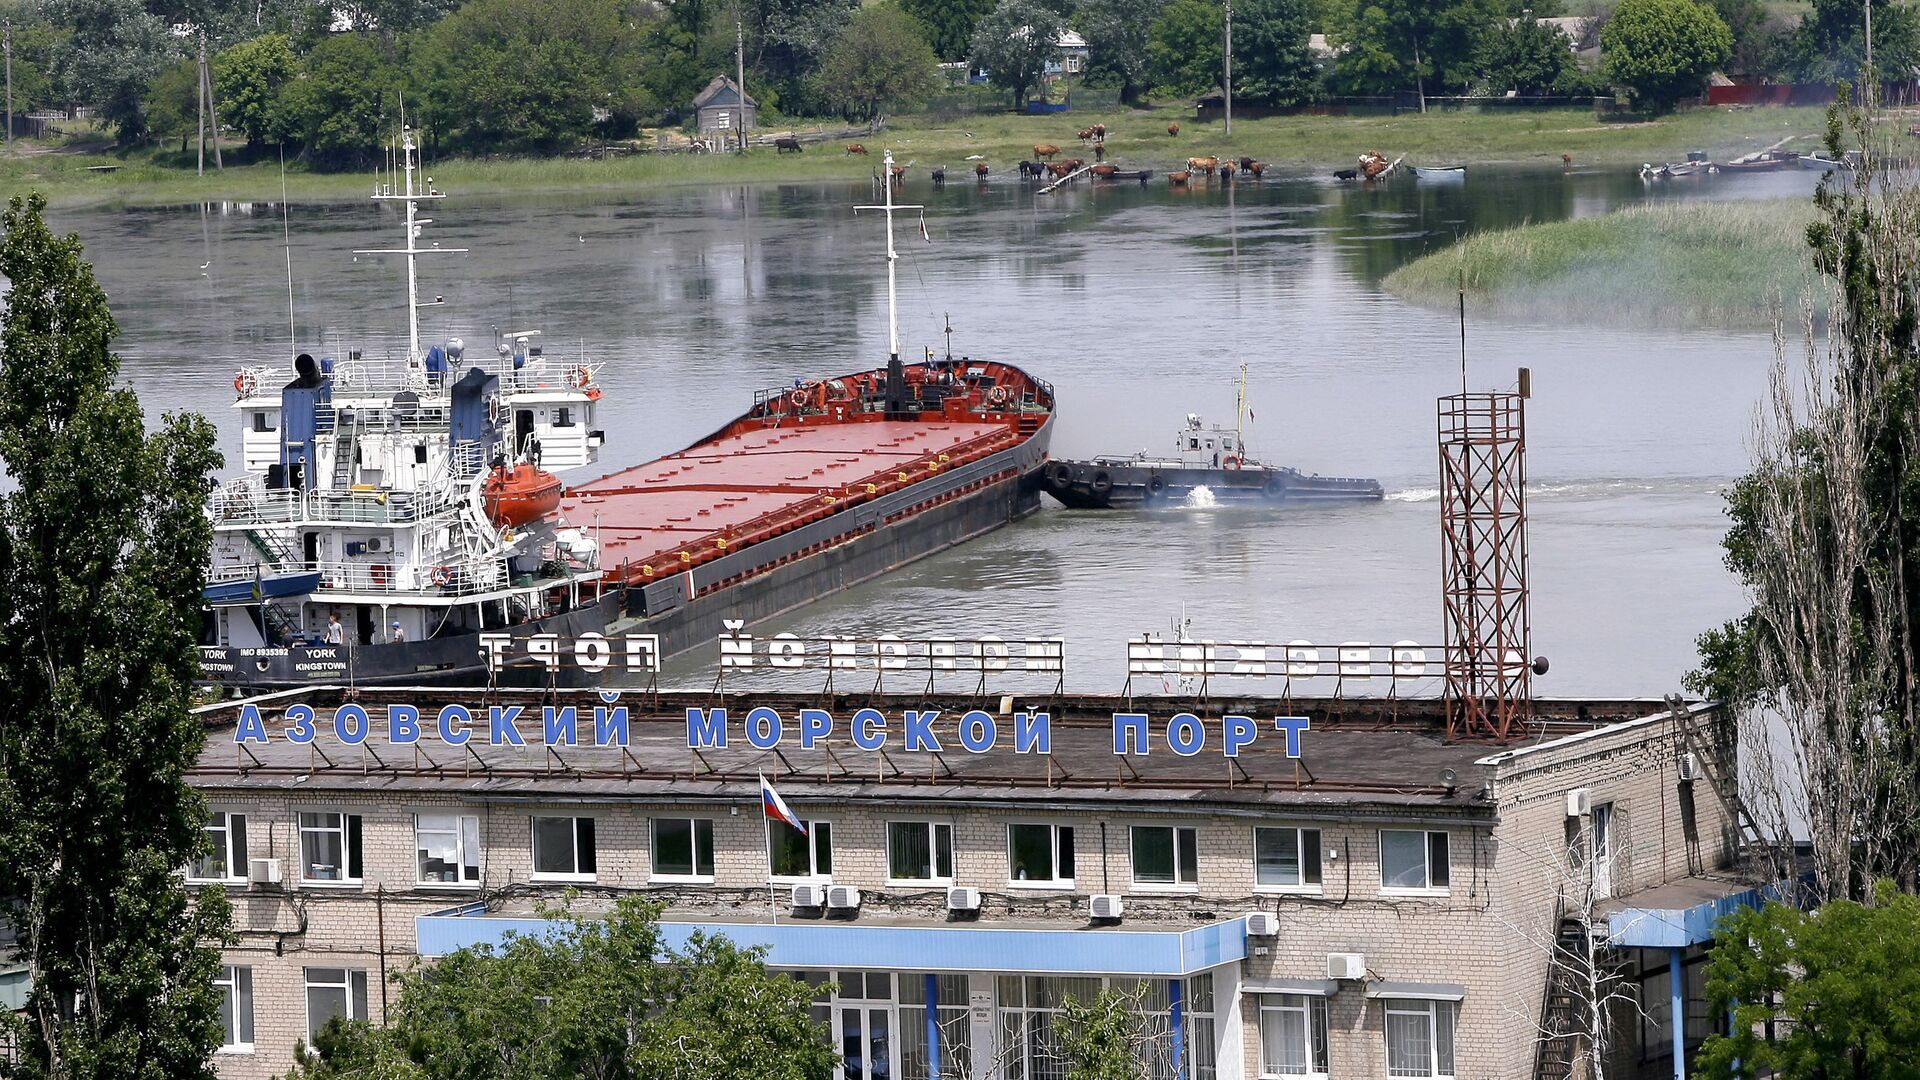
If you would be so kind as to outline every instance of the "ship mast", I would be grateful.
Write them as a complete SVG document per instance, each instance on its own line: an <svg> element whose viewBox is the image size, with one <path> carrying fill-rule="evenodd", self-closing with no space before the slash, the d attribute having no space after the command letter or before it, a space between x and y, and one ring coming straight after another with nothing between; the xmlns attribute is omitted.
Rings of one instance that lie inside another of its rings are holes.
<svg viewBox="0 0 1920 1080"><path fill-rule="evenodd" d="M879 205L856 206L854 211L871 210L883 211L886 219L886 252L888 275L889 354L891 360L898 360L900 352L898 338L896 268L898 255L895 247L893 229L893 215L895 210L923 210L923 205L895 204L892 198L893 162L891 150L883 151L883 184L885 191L885 201Z"/></svg>
<svg viewBox="0 0 1920 1080"><path fill-rule="evenodd" d="M443 200L444 194L431 188L430 179L426 191L416 191L414 181L416 144L411 129L403 124L402 137L404 183L401 192L395 192L390 181L384 185L376 184L373 200L383 202L402 202L405 208L405 246L398 249L379 249L357 250L354 254L405 255L408 299L409 350L407 360L409 368L418 368L422 363L423 353L420 346L419 309L425 306L438 306L442 301L438 297L424 304L419 301L417 285L416 256L421 254L464 253L469 249L443 249L436 243L426 249L417 246L424 225L432 223L432 219L418 216L419 202Z"/></svg>
<svg viewBox="0 0 1920 1080"><path fill-rule="evenodd" d="M1244 445L1243 430L1247 398L1247 364L1244 360L1241 365L1237 389L1235 441L1236 452L1243 461L1246 457L1246 449Z"/></svg>

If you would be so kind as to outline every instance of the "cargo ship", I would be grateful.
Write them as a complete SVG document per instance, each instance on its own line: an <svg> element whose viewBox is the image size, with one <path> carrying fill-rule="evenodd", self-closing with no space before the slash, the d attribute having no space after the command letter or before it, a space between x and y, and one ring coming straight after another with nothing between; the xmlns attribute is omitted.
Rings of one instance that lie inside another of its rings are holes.
<svg viewBox="0 0 1920 1080"><path fill-rule="evenodd" d="M553 675L513 648L520 666L490 666L479 635L586 637L646 637L666 656L715 641L730 621L751 625L1005 525L1037 509L1055 407L1053 387L1012 364L950 357L906 364L899 357L892 190L887 188L885 215L890 354L886 365L756 391L747 410L679 453L563 488L553 473L595 461L603 437L591 425L600 394L591 362L531 356L530 333L504 338L500 362L459 371L464 351L454 342L422 351L414 319L408 355L381 391L343 399L338 373L304 357L272 409L262 407L269 370L236 380L248 426L250 475L217 490L210 507L216 535L201 663L209 681L256 688L328 683L544 682ZM415 192L412 139L405 138L404 183L385 196L405 204L408 301L416 296L414 256L443 249L419 247L415 204L439 192Z"/></svg>

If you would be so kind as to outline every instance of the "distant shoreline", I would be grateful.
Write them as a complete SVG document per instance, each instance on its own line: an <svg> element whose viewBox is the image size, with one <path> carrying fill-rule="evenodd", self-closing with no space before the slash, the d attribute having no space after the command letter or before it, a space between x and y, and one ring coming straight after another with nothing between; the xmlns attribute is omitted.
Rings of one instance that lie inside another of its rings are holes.
<svg viewBox="0 0 1920 1080"><path fill-rule="evenodd" d="M1604 123L1587 109L1554 108L1500 113L1453 112L1379 117L1296 116L1237 121L1230 140L1219 122L1199 123L1183 110L1075 112L1051 116L984 114L937 122L928 117L905 117L862 141L872 152L866 157L846 154L843 142L811 144L799 155L758 148L747 154L636 153L599 160L580 157L454 158L429 163L437 188L462 195L612 191L695 184L726 185L866 179L879 171L879 152L890 147L910 168L909 179L924 180L930 167L943 164L950 182L972 181L976 155L997 175L1007 174L1041 142L1061 147L1061 158L1094 159L1092 147L1075 138L1076 130L1098 123L1108 125L1107 161L1162 171L1180 167L1188 156L1252 157L1289 171L1348 169L1361 151L1376 149L1414 164L1532 164L1557 167L1568 154L1577 166L1621 166L1682 160L1690 149L1718 157L1734 156L1790 137L1789 147L1812 151L1825 123L1825 109L1690 110L1649 122ZM278 201L282 187L277 158L215 170L210 161L205 175L158 161L152 151L123 154L45 153L0 157L0 183L8 194L38 188L56 205L189 203L211 200ZM350 200L371 191L372 171L317 173L296 165L286 174L288 198L306 201ZM1165 131L1172 120L1181 124L1177 137Z"/></svg>

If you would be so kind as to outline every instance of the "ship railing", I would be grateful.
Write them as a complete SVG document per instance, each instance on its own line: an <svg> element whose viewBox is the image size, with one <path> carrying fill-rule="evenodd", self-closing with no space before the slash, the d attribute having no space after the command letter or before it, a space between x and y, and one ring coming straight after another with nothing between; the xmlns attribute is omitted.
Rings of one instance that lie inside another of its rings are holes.
<svg viewBox="0 0 1920 1080"><path fill-rule="evenodd" d="M208 505L216 525L248 525L308 521L333 521L375 524L414 524L455 508L462 498L457 486L448 482L426 492L397 492L379 489L329 490L305 491L268 488L256 481L252 483L235 482L215 490Z"/></svg>
<svg viewBox="0 0 1920 1080"><path fill-rule="evenodd" d="M479 566L451 561L446 564L419 564L407 563L303 561L282 568L234 556L218 558L208 573L210 583L252 579L266 573L307 571L321 574L320 591L443 597L459 597L495 591L506 583L497 563Z"/></svg>
<svg viewBox="0 0 1920 1080"><path fill-rule="evenodd" d="M576 355L541 354L526 357L522 367L514 368L512 356L467 356L449 361L446 372L432 373L395 356L332 359L331 368L324 372L338 389L355 392L412 391L424 393L444 392L467 370L477 366L501 378L502 391L550 390L586 386L599 377L605 365L580 349ZM279 387L296 376L290 367L269 364L248 365L241 370L253 376L254 391L245 397L277 399ZM583 370L589 379L568 381Z"/></svg>

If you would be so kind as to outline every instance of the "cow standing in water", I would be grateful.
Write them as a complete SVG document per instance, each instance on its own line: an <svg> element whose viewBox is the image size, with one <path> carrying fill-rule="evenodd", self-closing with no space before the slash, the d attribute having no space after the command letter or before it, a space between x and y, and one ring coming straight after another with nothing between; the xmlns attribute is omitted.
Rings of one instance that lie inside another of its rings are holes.
<svg viewBox="0 0 1920 1080"><path fill-rule="evenodd" d="M984 179L990 174L990 169L987 163L980 162L975 165L974 169L975 175L979 178Z"/></svg>

